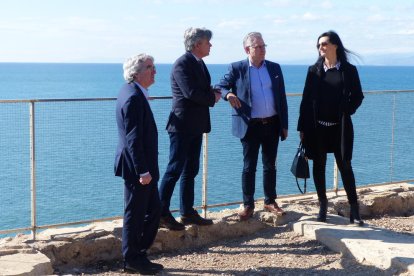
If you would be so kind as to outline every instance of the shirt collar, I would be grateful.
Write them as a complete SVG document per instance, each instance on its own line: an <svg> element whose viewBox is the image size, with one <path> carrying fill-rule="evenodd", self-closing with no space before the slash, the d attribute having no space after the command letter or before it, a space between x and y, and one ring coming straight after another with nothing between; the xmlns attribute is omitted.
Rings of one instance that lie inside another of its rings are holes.
<svg viewBox="0 0 414 276"><path fill-rule="evenodd" d="M192 53L191 53L198 62L202 61L203 60L199 58Z"/></svg>
<svg viewBox="0 0 414 276"><path fill-rule="evenodd" d="M258 68L256 69L258 69L262 68L266 66L266 63L264 59L262 65ZM256 68L252 63L250 60L251 59L247 59L249 60L249 67L253 67Z"/></svg>
<svg viewBox="0 0 414 276"><path fill-rule="evenodd" d="M137 82L134 81L135 84L139 87L146 98L148 99L149 95L149 94L148 90L143 87Z"/></svg>
<svg viewBox="0 0 414 276"><path fill-rule="evenodd" d="M325 72L329 70L329 69L336 68L338 70L340 69L341 63L342 62L338 61L337 62L334 67L330 68L329 68L324 64L326 63L323 63L323 67Z"/></svg>

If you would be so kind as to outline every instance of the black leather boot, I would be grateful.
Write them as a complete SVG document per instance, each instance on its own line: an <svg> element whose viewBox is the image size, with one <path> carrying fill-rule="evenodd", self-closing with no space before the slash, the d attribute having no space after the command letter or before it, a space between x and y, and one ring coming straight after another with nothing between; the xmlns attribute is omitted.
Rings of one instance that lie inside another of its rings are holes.
<svg viewBox="0 0 414 276"><path fill-rule="evenodd" d="M350 223L354 223L358 225L359 226L363 226L364 224L364 223L360 217L359 211L359 207L358 203L353 203L351 204L350 205Z"/></svg>
<svg viewBox="0 0 414 276"><path fill-rule="evenodd" d="M323 201L319 201L320 206L319 213L317 217L317 221L322 222L326 222L327 212L327 207L328 201L326 200L321 200Z"/></svg>

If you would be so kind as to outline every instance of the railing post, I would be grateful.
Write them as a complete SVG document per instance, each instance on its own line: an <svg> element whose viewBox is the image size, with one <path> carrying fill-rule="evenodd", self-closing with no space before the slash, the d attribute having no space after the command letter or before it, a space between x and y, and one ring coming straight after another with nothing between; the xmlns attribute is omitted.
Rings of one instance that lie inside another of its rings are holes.
<svg viewBox="0 0 414 276"><path fill-rule="evenodd" d="M393 165L394 147L394 143L395 125L395 116L396 100L396 96L394 93L393 101L393 105L392 122L392 131L391 135L392 135L391 147L390 152L391 150L390 157L390 182L394 181L393 180Z"/></svg>
<svg viewBox="0 0 414 276"><path fill-rule="evenodd" d="M208 134L204 132L203 137L203 168L202 187L202 214L205 219L207 216L207 188L208 168Z"/></svg>
<svg viewBox="0 0 414 276"><path fill-rule="evenodd" d="M31 182L31 224L32 234L33 240L36 240L36 230L37 226L36 215L36 171L35 148L35 108L34 101L31 101L30 104L30 160Z"/></svg>
<svg viewBox="0 0 414 276"><path fill-rule="evenodd" d="M334 166L333 170L334 174L333 179L333 186L335 193L336 197L338 194L338 169L337 164L335 159L334 161Z"/></svg>

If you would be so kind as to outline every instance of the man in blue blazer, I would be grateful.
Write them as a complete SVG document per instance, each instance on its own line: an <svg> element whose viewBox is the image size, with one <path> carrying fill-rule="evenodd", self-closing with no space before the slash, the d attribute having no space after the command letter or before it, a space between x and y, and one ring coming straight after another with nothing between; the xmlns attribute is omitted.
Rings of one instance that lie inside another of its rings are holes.
<svg viewBox="0 0 414 276"><path fill-rule="evenodd" d="M124 259L124 270L128 272L137 272L143 274L155 274L163 269L162 265L149 261L146 253L152 244L158 231L161 208L157 184L159 179L158 156L158 134L156 124L148 100L148 87L154 83L155 69L153 57L145 54L140 54L126 60L123 66L124 78L127 82L120 90L116 105L116 118L119 138L116 153L114 170L116 175L124 178L124 206L125 204L122 238L122 251Z"/></svg>
<svg viewBox="0 0 414 276"><path fill-rule="evenodd" d="M212 31L202 28L190 28L185 31L184 38L186 53L177 59L173 66L171 74L171 86L173 99L172 107L166 127L170 140L170 159L160 185L160 195L162 206L162 214L160 226L173 230L183 230L186 224L208 225L213 224L212 220L202 218L194 208L194 179L199 171L200 154L202 142L202 134L210 132L211 128L209 110L220 98L220 93L211 89L211 79L207 68L202 58L209 55L211 45L210 40L212 36ZM170 211L170 202L176 183L180 177L180 205L181 223L175 220Z"/></svg>
<svg viewBox="0 0 414 276"><path fill-rule="evenodd" d="M266 46L261 34L257 32L253 32L246 35L243 42L244 49L249 58L231 64L227 73L216 87L220 88L223 99L229 101L232 108L232 134L241 139L243 150L243 160L242 185L244 208L239 214L240 220L245 220L253 215L254 208L255 175L260 145L262 149L263 175L264 196L265 194L264 209L277 215L283 215L284 211L276 204L276 161L279 136L282 141L288 137L288 110L283 75L279 64L265 60Z"/></svg>

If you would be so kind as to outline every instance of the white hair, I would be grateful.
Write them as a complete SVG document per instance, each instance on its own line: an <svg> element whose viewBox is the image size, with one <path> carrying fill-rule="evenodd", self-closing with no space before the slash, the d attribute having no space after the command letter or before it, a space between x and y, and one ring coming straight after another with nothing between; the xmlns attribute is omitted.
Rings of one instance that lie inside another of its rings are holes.
<svg viewBox="0 0 414 276"><path fill-rule="evenodd" d="M140 72L144 69L144 63L148 60L152 60L150 61L154 62L154 58L147 54L143 53L129 58L123 63L123 76L126 82L131 82L133 81L135 75Z"/></svg>

